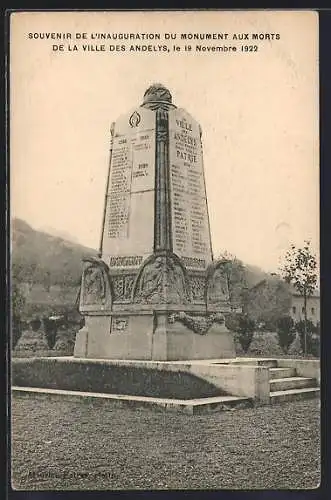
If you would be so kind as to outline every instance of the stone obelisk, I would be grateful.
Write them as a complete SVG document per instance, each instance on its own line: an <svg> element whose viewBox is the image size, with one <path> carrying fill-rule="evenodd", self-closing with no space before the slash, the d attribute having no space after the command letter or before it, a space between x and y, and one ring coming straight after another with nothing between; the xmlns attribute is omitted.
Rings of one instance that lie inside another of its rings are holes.
<svg viewBox="0 0 331 500"><path fill-rule="evenodd" d="M204 174L201 127L188 112L173 105L170 91L160 84L154 84L146 90L142 104L121 116L111 127L110 161L105 200L102 234L99 258L85 259L80 294L80 312L85 316L85 325L76 337L75 357L150 360L173 360L229 358L235 356L233 337L225 327L223 313L229 312L229 294L223 261L213 262Z"/></svg>

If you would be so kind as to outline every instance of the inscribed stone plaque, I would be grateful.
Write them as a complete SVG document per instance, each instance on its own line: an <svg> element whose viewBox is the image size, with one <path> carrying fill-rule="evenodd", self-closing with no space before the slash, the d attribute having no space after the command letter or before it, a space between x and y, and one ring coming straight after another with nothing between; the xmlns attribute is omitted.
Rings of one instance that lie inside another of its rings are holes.
<svg viewBox="0 0 331 500"><path fill-rule="evenodd" d="M128 327L128 319L126 318L122 318L118 317L120 318L112 318L112 322L111 331L115 333L126 332Z"/></svg>
<svg viewBox="0 0 331 500"><path fill-rule="evenodd" d="M105 261L115 267L125 265L136 266L148 255L153 251L154 205L155 157L155 112L139 107L120 117L115 124L110 169L110 173L103 240L103 257ZM117 260L118 256L130 257L130 260Z"/></svg>
<svg viewBox="0 0 331 500"><path fill-rule="evenodd" d="M171 207L172 217L173 244L174 252L183 259L184 264L190 268L205 268L211 261L211 248L207 205L203 167L202 149L199 124L185 111L181 108L169 111L169 136L170 146L169 150L170 164Z"/></svg>

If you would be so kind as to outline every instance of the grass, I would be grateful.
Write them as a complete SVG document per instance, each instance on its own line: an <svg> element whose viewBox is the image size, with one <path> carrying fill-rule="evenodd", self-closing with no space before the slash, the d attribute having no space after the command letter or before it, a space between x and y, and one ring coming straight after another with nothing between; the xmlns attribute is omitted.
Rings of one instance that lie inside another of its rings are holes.
<svg viewBox="0 0 331 500"><path fill-rule="evenodd" d="M63 401L41 400L35 396L23 397L15 395L12 401L12 484L15 489L28 490L49 490L188 489L304 489L317 487L320 479L320 467L319 400L300 401L277 405L198 416L183 415L137 409L111 408L103 402L86 404Z"/></svg>
<svg viewBox="0 0 331 500"><path fill-rule="evenodd" d="M126 394L164 398L187 399L217 396L227 394L209 382L193 374L183 371L161 370L156 367L152 368L137 366L112 364L90 360L80 361L80 360L48 358L32 358L28 359L13 359L11 364L12 374L12 384L17 386L40 387L91 392L101 392L115 394Z"/></svg>

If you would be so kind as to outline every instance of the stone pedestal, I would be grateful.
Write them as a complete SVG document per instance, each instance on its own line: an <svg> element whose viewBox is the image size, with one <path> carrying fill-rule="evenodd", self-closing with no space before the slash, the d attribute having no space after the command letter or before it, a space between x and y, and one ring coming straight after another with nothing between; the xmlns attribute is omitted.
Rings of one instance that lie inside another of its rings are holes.
<svg viewBox="0 0 331 500"><path fill-rule="evenodd" d="M111 127L111 159L106 190L103 226L99 258L85 259L80 296L80 313L85 316L86 325L77 335L74 356L81 357L115 359L170 360L235 357L233 338L225 327L223 314L229 310L229 295L224 262L213 262L204 175L201 130L200 126L190 114L173 104L170 92L163 85L156 84L147 89L142 105L121 116Z"/></svg>
<svg viewBox="0 0 331 500"><path fill-rule="evenodd" d="M88 316L86 325L77 333L74 353L75 357L83 357L97 359L160 360L158 361L174 360L235 358L235 348L232 335L222 323L214 323L205 331L198 332L187 326L181 321L173 322L171 314L160 311L154 311L154 313L113 315L106 318L101 316ZM193 316L198 320L206 317Z"/></svg>

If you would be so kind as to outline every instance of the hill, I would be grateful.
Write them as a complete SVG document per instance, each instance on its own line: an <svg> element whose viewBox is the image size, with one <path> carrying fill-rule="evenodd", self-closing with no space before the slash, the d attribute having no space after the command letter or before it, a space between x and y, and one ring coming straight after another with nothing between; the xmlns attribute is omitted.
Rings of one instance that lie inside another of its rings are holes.
<svg viewBox="0 0 331 500"><path fill-rule="evenodd" d="M20 282L34 284L39 283L44 285L46 290L50 285L74 286L79 284L82 270L82 259L87 256L96 255L98 251L47 233L33 229L29 224L15 217L12 221L12 252L11 250L13 278Z"/></svg>
<svg viewBox="0 0 331 500"><path fill-rule="evenodd" d="M98 252L94 249L88 248L62 237L42 231L34 229L26 222L15 217L12 221L12 261L13 275L19 282L41 284L47 288L47 285L63 285L72 286L79 285L82 268L82 259L87 256L95 256ZM244 264L246 281L249 288L253 287L259 282L271 276L258 267Z"/></svg>
<svg viewBox="0 0 331 500"><path fill-rule="evenodd" d="M44 226L36 228L39 232L43 232L53 236L58 237L76 244L79 244L79 242L77 238L76 238L70 233L66 231L57 229L51 226L47 225Z"/></svg>

